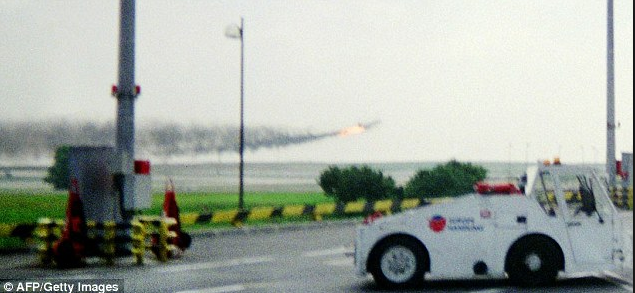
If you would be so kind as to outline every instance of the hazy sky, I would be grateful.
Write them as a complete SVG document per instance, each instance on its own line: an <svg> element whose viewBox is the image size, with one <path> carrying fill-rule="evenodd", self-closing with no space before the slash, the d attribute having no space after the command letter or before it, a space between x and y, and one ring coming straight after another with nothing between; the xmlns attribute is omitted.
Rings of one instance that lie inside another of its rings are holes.
<svg viewBox="0 0 635 293"><path fill-rule="evenodd" d="M239 97L240 41L224 37L225 26L245 18L245 109L246 125L321 132L379 119L382 123L365 134L343 138L336 137L309 144L245 154L248 161L312 161L339 162L432 160L507 161L539 160L559 155L566 161L604 162L606 129L606 1L593 0L559 1L487 1L315 0L244 1L183 0L177 1L137 0L136 80L143 90L136 103L137 124L165 121L202 125L239 124ZM116 100L110 96L110 87L117 79L119 1L52 1L0 0L0 120L18 121L65 118L73 120L105 122L115 119ZM633 0L615 0L616 108L621 127L617 130L617 152L633 152Z"/></svg>

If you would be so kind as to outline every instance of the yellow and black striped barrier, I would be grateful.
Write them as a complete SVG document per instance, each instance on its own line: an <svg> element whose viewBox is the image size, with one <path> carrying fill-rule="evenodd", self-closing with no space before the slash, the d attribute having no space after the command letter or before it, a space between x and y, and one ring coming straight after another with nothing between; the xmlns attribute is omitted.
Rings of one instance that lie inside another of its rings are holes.
<svg viewBox="0 0 635 293"><path fill-rule="evenodd" d="M146 239L147 233L146 226L138 220L133 220L132 225L132 235L131 239L132 245L132 253L136 264L142 265L144 263L144 259L146 250Z"/></svg>
<svg viewBox="0 0 635 293"><path fill-rule="evenodd" d="M53 243L61 237L62 230L64 225L64 221L57 221L47 218L43 218L38 221L36 230L35 231L35 237L41 240L42 244L38 248L38 254L41 264L50 264L53 260Z"/></svg>
<svg viewBox="0 0 635 293"><path fill-rule="evenodd" d="M174 232L169 231L170 227L176 224L176 220L172 218L152 217L139 217L128 223L116 223L112 221L102 223L92 222L87 222L87 240L84 244L86 257L102 257L108 265L114 264L115 257L119 254L127 254L131 252L136 264L144 264L145 252L149 250L155 253L158 261L165 262L169 259L170 251L175 249L174 245L169 244L171 239L177 237ZM49 264L53 262L53 245L61 236L65 221L46 219L39 220L34 234L41 243L38 250L39 258L42 264ZM126 245L132 245L130 252L122 251Z"/></svg>
<svg viewBox="0 0 635 293"><path fill-rule="evenodd" d="M181 223L186 224L229 223L239 227L242 226L244 222L249 221L268 220L274 218L298 217L307 216L312 218L317 221L321 221L324 216L335 216L361 214L371 214L375 212L381 212L385 214L389 214L431 204L441 203L451 201L453 198L440 198L426 199L411 198L407 199L383 200L373 202L361 201L342 203L326 203L314 205L294 205L274 207L257 207L247 210L243 210L233 209L201 214L197 213L181 214ZM632 189L613 194L612 198L618 208L628 209L632 210ZM580 194L573 192L566 192L565 197L568 202L573 202L580 201ZM550 197L554 197L551 193Z"/></svg>
<svg viewBox="0 0 635 293"><path fill-rule="evenodd" d="M359 201L344 203L325 203L313 205L293 205L274 207L257 207L243 211L236 209L219 211L205 214L191 213L181 215L181 223L186 224L229 223L239 227L245 222L249 221L268 220L274 218L303 217L310 217L317 221L321 221L324 216L357 215L371 214L375 212L381 212L385 214L389 214L430 204L446 202L452 199L448 198L424 199L412 198L410 199L405 199L370 201Z"/></svg>
<svg viewBox="0 0 635 293"><path fill-rule="evenodd" d="M616 188L618 189L613 189L611 192L611 197L616 206L623 209L633 210L633 189L631 188Z"/></svg>
<svg viewBox="0 0 635 293"><path fill-rule="evenodd" d="M33 237L34 230L35 230L38 224L36 223L0 223L0 237L13 237L20 238L24 240L29 239Z"/></svg>
<svg viewBox="0 0 635 293"><path fill-rule="evenodd" d="M156 256L159 261L166 262L172 253L178 249L170 240L177 237L177 233L168 229L177 224L176 218L139 217L133 223L133 233L136 229L140 234L133 234L133 254L138 265L139 264L143 264L143 257L147 248L149 248ZM138 245L135 247L135 243Z"/></svg>

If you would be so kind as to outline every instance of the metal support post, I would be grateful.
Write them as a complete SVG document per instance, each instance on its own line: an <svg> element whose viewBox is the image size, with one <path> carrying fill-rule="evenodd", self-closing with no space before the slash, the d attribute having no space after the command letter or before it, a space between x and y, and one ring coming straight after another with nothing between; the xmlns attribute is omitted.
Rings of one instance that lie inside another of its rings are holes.
<svg viewBox="0 0 635 293"><path fill-rule="evenodd" d="M135 130L134 119L135 85L134 73L135 61L135 0L120 0L120 28L119 51L119 76L116 96L117 100L117 119L116 152L117 159L116 171L117 181L119 185L120 199L121 203L125 202L126 198L134 196L134 183L133 179L134 167L134 158ZM129 222L131 219L131 213L122 209L122 214L124 222Z"/></svg>
<svg viewBox="0 0 635 293"><path fill-rule="evenodd" d="M615 116L615 87L614 52L614 37L613 14L613 0L608 0L607 7L607 142L607 149L606 168L609 178L609 188L615 188L617 183L616 178L616 144L615 131L616 127Z"/></svg>

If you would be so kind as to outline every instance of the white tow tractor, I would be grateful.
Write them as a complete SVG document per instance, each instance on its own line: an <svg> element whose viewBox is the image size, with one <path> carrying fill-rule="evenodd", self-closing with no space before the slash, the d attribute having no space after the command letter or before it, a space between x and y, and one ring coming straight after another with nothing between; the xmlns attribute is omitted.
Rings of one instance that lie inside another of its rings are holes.
<svg viewBox="0 0 635 293"><path fill-rule="evenodd" d="M622 251L622 225L618 212L609 197L606 184L592 169L557 164L530 168L527 179L527 192L523 194L515 188L477 188L480 192L463 196L446 203L430 205L391 216L382 217L357 228L355 243L355 271L361 276L370 273L378 284L385 287L396 287L416 284L425 280L489 278L494 279L510 278L515 284L531 286L547 284L555 280L560 273L597 272L616 269L624 257Z"/></svg>

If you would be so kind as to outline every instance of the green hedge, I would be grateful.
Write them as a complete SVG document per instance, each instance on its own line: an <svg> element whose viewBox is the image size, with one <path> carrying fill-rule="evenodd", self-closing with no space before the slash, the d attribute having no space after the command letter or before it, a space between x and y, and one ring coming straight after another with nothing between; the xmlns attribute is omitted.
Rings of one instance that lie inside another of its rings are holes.
<svg viewBox="0 0 635 293"><path fill-rule="evenodd" d="M440 164L429 170L420 170L402 187L396 185L394 180L390 176L386 176L380 171L372 169L366 165L342 168L331 166L320 174L318 183L326 195L333 198L339 202L349 202L361 199L371 201L383 199L406 198L430 198L456 196L472 192L474 184L485 179L488 171L483 167L453 160L444 164Z"/></svg>
<svg viewBox="0 0 635 293"><path fill-rule="evenodd" d="M394 198L399 196L395 182L390 176L384 176L381 171L373 170L369 167L365 165L360 167L353 166L342 169L336 166L331 166L320 174L318 183L327 196L334 198L337 202L349 202L364 199L368 201L372 201L389 198Z"/></svg>

